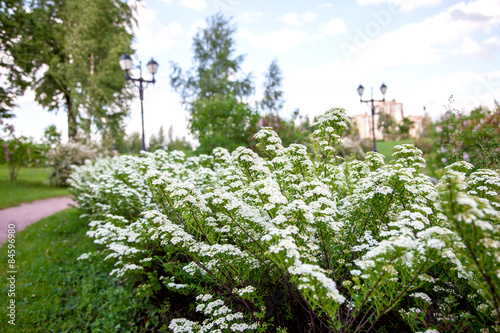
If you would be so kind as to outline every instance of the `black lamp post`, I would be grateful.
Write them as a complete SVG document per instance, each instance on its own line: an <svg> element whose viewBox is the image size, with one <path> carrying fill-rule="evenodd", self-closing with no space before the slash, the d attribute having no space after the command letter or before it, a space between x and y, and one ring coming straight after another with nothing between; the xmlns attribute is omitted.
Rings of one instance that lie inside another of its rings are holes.
<svg viewBox="0 0 500 333"><path fill-rule="evenodd" d="M125 53L120 56L119 62L121 69L125 71L125 79L128 81L132 81L137 86L135 82L139 82L138 88L139 87L141 106L142 130L142 150L146 152L145 140L144 123L143 100L143 91L149 83L155 83L155 79L154 76L158 69L158 63L152 59L147 63L147 67L149 71L153 76L152 80L146 80L142 78L142 62L139 63L140 75L139 79L132 78L129 73L129 72L132 67L132 58L127 54ZM146 82L146 85L142 84Z"/></svg>
<svg viewBox="0 0 500 333"><path fill-rule="evenodd" d="M376 144L375 131L374 123L375 109L374 102L385 102L385 95L387 88L387 86L383 83L380 88L380 92L381 91L383 95L383 99L381 100L374 100L373 97L373 88L372 91L372 96L370 100L362 100L362 96L364 89L364 88L360 83L360 85L357 90L358 90L358 94L360 95L360 102L371 103L372 123L373 143L373 152L377 152Z"/></svg>

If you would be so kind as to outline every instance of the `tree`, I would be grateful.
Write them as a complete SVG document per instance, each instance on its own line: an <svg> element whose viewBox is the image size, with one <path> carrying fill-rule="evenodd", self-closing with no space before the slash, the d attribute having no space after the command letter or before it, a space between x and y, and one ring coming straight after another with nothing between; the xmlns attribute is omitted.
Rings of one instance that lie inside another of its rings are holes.
<svg viewBox="0 0 500 333"><path fill-rule="evenodd" d="M434 150L433 157L435 167L442 168L458 161L465 160L474 165L475 169L483 169L488 168L497 169L500 164L500 105L495 101L496 107L492 110L481 107L476 108L468 114L452 109L450 106L445 113L441 116L436 125L436 129L433 135Z"/></svg>
<svg viewBox="0 0 500 333"><path fill-rule="evenodd" d="M180 138L176 137L174 140L173 135L173 128L171 125L168 132L168 142L167 147L168 151L172 151L176 150L181 151L191 151L192 147L190 143L185 139L185 137Z"/></svg>
<svg viewBox="0 0 500 333"><path fill-rule="evenodd" d="M312 141L309 136L313 131L312 123L308 116L300 116L300 111L297 107L293 112L290 119L286 119L274 114L269 114L259 119L257 126L257 130L264 127L273 127L273 130L277 132L281 139L283 146L287 147L291 144L302 144L308 147L309 152L313 153ZM252 150L255 145L255 139L252 143Z"/></svg>
<svg viewBox="0 0 500 333"><path fill-rule="evenodd" d="M404 117L401 123L399 124L398 129L398 133L400 137L400 138L404 139L409 138L409 132L412 127L413 129L414 123L414 122L409 119L410 118Z"/></svg>
<svg viewBox="0 0 500 333"><path fill-rule="evenodd" d="M223 147L229 150L233 150L242 145L249 146L249 142L252 138L252 133L258 120L258 114L254 111L245 103L238 101L234 95L218 95L207 98L200 98L194 103L191 111L192 115L190 120L191 128L196 130L193 134L198 138L200 145L197 149L198 152L207 154L217 147Z"/></svg>
<svg viewBox="0 0 500 333"><path fill-rule="evenodd" d="M378 122L377 126L379 130L381 130L383 134L384 140L389 140L393 138L396 123L394 118L388 113L383 109L378 110Z"/></svg>
<svg viewBox="0 0 500 333"><path fill-rule="evenodd" d="M151 134L150 141L148 147L149 151L154 151L158 149L165 149L166 145L166 142L164 133L163 126L161 126L158 133L158 136L152 135Z"/></svg>
<svg viewBox="0 0 500 333"><path fill-rule="evenodd" d="M20 54L30 50L35 47L34 43L21 46L18 42L18 36L28 32L22 28L26 25L27 17L25 11L19 9L23 6L23 0L0 0L0 85L0 118L10 118L14 116L12 110L15 106L15 99L23 94L29 83L25 74L33 72L30 62L24 57L15 61L11 51L14 49ZM32 31L33 36L37 35L40 31ZM23 62L24 66L18 66L19 62ZM33 17L37 14L33 12Z"/></svg>
<svg viewBox="0 0 500 333"><path fill-rule="evenodd" d="M44 136L41 140L50 147L52 147L57 143L61 141L61 132L57 130L56 126L57 125L53 124L48 126L44 129Z"/></svg>
<svg viewBox="0 0 500 333"><path fill-rule="evenodd" d="M121 154L138 154L142 147L142 141L141 136L139 132L134 132L129 135L125 135L125 134L122 130L116 138L114 144L114 148Z"/></svg>
<svg viewBox="0 0 500 333"><path fill-rule="evenodd" d="M201 152L210 152L214 148L218 146L229 148L243 145L247 146L251 135L250 131L254 126L257 120L257 113L245 103L245 98L249 96L253 90L250 74L245 76L240 74L241 64L244 58L242 55L235 56L233 35L236 31L235 27L219 13L207 19L207 27L198 31L193 40L194 57L192 69L184 73L178 64L173 64L173 71L171 75L171 85L181 96L182 102L191 115L189 122L190 129L194 137L201 143L197 150Z"/></svg>
<svg viewBox="0 0 500 333"><path fill-rule="evenodd" d="M124 2L117 0L16 1L10 0L10 7L2 7L2 17L8 23L2 27L8 30L1 34L2 44L6 43L4 49L12 64L7 61L2 62L3 67L9 69L9 80L11 95L17 94L29 85L35 90L37 102L50 111L58 110L64 105L68 118L68 137L75 139L79 125L89 134L91 122L95 124L98 130L112 136L121 125L122 120L128 111L128 101L132 96L125 88L125 82L117 62L119 55L125 51L131 52L130 45L133 36L129 33L132 22L132 9Z"/></svg>
<svg viewBox="0 0 500 333"><path fill-rule="evenodd" d="M269 66L268 71L265 75L264 89L264 96L260 104L263 110L267 110L267 114L273 114L277 116L282 108L284 103L283 96L283 92L281 89L282 74L277 62L277 59L274 59Z"/></svg>
<svg viewBox="0 0 500 333"><path fill-rule="evenodd" d="M48 148L47 144L38 144L33 141L33 139L23 136L18 136L14 134L15 132L13 125L4 123L0 117L0 164L7 164L9 171L10 180L15 181L19 173L21 167L30 167L38 165L45 158Z"/></svg>

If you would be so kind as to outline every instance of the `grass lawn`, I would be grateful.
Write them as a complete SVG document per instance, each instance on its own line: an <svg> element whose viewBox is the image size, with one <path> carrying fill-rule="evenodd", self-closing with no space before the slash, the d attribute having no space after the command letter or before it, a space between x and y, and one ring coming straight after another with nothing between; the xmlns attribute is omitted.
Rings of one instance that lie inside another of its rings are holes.
<svg viewBox="0 0 500 333"><path fill-rule="evenodd" d="M9 287L7 279L8 266L7 243L0 248L0 309L0 325L2 332L148 332L144 313L148 308L145 298L138 297L132 291L131 285L123 278L110 277L109 273L113 268L112 263L96 259L76 260L80 255L101 248L85 235L88 221L78 217L81 213L76 208L71 208L35 223L15 236L15 266L15 297L8 297ZM7 304L11 299L15 299L16 312L15 327L8 323Z"/></svg>
<svg viewBox="0 0 500 333"><path fill-rule="evenodd" d="M40 199L59 196L70 195L69 190L65 188L55 187L51 187L44 184L49 174L49 170L46 168L21 168L17 181L11 182L9 176L9 168L5 165L0 165L0 209L18 205L23 202L29 202Z"/></svg>
<svg viewBox="0 0 500 333"><path fill-rule="evenodd" d="M412 139L407 139L409 140L393 141L377 141L377 149L380 153L384 155L386 163L394 159L393 155L392 157L393 152L393 148L397 145L399 145L405 143L412 143L415 141Z"/></svg>

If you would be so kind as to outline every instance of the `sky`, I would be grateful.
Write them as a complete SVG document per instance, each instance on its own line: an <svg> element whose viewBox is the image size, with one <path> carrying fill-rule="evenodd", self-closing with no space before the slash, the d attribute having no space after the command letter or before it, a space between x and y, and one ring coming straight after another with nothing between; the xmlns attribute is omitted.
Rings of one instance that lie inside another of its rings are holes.
<svg viewBox="0 0 500 333"><path fill-rule="evenodd" d="M173 61L186 70L193 65L192 40L197 31L206 26L206 18L219 12L231 18L237 29L235 39L235 55L243 54L242 74L252 73L255 87L254 102L262 98L264 75L272 60L276 58L282 71L285 103L281 115L286 118L298 107L301 115L316 116L333 107L344 107L349 115L371 112L369 106L360 102L357 88L361 83L365 88L363 99L369 99L371 90L375 99L382 99L379 87L383 82L388 86L385 99L403 103L405 115L423 115L424 105L428 114L435 119L446 110L453 94L452 108L467 112L478 106L493 107L495 99L500 101L500 0L455 1L439 0L266 0L145 0L137 5L133 60L136 66L142 61L144 79L151 79L144 65L153 57L159 64L155 85L147 87L144 96L144 115L146 140L162 126L166 132L171 125L175 136L191 139L187 126L189 114L180 103L180 96L171 89L169 77ZM56 113L46 111L34 102L34 94L30 90L17 101L16 118L12 121L18 134L40 138L46 126L53 124L67 136L66 116L63 109ZM136 98L132 104L130 117L126 121L126 132L141 131L140 102L136 88Z"/></svg>

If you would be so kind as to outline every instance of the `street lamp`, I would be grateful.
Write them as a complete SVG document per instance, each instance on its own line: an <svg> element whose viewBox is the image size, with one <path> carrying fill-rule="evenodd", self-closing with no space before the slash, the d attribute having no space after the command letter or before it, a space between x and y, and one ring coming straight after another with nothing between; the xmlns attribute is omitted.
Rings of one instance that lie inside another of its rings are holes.
<svg viewBox="0 0 500 333"><path fill-rule="evenodd" d="M143 90L147 87L149 83L155 83L155 79L154 76L158 69L158 63L152 58L147 64L148 71L152 74L152 80L146 80L142 78L142 62L139 62L140 76L138 79L132 78L129 73L132 67L132 59L128 54L124 53L119 57L119 62L121 69L125 71L125 80L134 82L133 84L137 86L135 82L140 82L138 86L139 87L141 106L142 130L142 150L146 152L145 140L144 123L143 100ZM144 82L147 85L143 85Z"/></svg>
<svg viewBox="0 0 500 333"><path fill-rule="evenodd" d="M374 100L373 97L373 88L372 91L372 96L370 100L362 100L362 96L364 89L364 87L360 84L358 88L357 89L358 93L360 96L360 102L363 103L371 103L372 123L373 143L373 151L377 153L376 145L374 117L375 115L375 109L374 102L385 102L385 95L387 88L387 86L383 83L380 88L380 90L383 96L383 100Z"/></svg>

